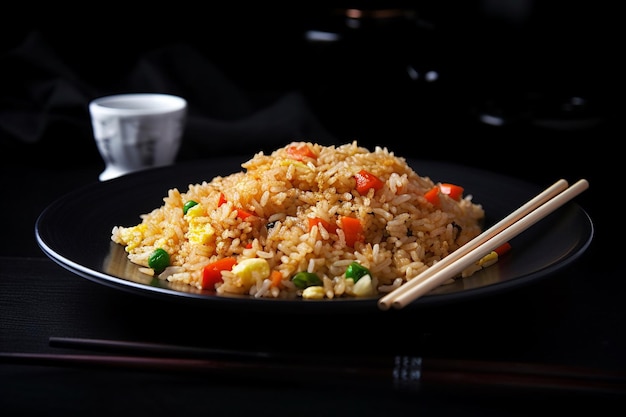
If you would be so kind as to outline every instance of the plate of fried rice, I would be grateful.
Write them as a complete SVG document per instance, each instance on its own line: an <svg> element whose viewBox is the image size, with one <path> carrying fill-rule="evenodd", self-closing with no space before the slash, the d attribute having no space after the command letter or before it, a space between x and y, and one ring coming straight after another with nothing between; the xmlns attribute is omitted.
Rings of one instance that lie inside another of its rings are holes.
<svg viewBox="0 0 626 417"><path fill-rule="evenodd" d="M339 311L376 310L379 298L407 282L496 223L542 190L541 186L472 167L436 161L405 158L382 146L369 150L356 142L327 146L299 140L268 153L260 151L248 157L208 158L139 172L83 187L55 201L40 214L35 226L37 242L44 253L61 266L82 277L110 287L163 299L248 309L299 311ZM590 217L576 202L570 202L507 243L507 249L488 254L478 263L411 304L409 308L491 294L533 282L570 265L587 249L595 232Z"/></svg>

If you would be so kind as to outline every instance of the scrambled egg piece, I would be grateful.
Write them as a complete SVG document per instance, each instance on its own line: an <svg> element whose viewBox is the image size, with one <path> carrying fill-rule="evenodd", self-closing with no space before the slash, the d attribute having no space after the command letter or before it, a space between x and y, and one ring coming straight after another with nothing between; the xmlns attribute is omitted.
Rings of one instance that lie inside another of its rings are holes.
<svg viewBox="0 0 626 417"><path fill-rule="evenodd" d="M233 273L237 278L236 285L246 288L249 288L256 283L257 279L262 280L268 278L270 275L270 267L267 260L259 258L244 259L231 268Z"/></svg>
<svg viewBox="0 0 626 417"><path fill-rule="evenodd" d="M143 235L147 228L147 226L142 223L135 226L126 228L120 227L119 230L119 235L122 243L126 245L125 249L127 253L130 252L141 244L143 239Z"/></svg>
<svg viewBox="0 0 626 417"><path fill-rule="evenodd" d="M189 225L187 236L191 243L200 244L207 244L215 234L215 229L206 220L203 215L205 211L199 203L189 209L185 217Z"/></svg>

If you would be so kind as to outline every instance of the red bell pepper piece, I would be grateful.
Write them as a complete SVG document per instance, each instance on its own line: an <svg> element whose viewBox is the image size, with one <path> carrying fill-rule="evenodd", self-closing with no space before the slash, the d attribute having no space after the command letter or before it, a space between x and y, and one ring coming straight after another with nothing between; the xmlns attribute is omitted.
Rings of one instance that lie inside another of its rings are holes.
<svg viewBox="0 0 626 417"><path fill-rule="evenodd" d="M306 143L298 143L289 145L286 149L287 154L293 159L300 161L304 160L306 158L311 158L316 159L317 156L310 148Z"/></svg>
<svg viewBox="0 0 626 417"><path fill-rule="evenodd" d="M207 265L203 268L202 281L202 288L207 289L213 289L216 283L222 282L221 270L231 270L236 263L236 259L233 257L225 257Z"/></svg>
<svg viewBox="0 0 626 417"><path fill-rule="evenodd" d="M374 190L379 190L384 186L384 182L376 176L366 170L362 170L357 173L354 177L356 181L356 190L362 195L367 193L369 189L374 188Z"/></svg>
<svg viewBox="0 0 626 417"><path fill-rule="evenodd" d="M460 186L454 184L448 183L442 183L439 188L443 194L447 194L448 195L453 199L457 201L459 201L462 197L464 190L464 188Z"/></svg>

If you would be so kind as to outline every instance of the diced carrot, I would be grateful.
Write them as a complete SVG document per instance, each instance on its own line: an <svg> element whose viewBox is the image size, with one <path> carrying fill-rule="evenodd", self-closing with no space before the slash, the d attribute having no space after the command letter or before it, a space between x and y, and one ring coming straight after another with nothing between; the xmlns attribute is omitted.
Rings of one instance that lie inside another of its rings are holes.
<svg viewBox="0 0 626 417"><path fill-rule="evenodd" d="M294 159L300 161L304 160L306 158L311 158L316 159L317 156L310 148L306 143L297 143L287 146L286 150L289 156Z"/></svg>
<svg viewBox="0 0 626 417"><path fill-rule="evenodd" d="M236 263L236 259L233 257L226 257L216 261L205 266L203 270L202 281L202 288L207 289L213 289L216 283L222 282L221 270L231 270Z"/></svg>
<svg viewBox="0 0 626 417"><path fill-rule="evenodd" d="M218 202L218 207L222 205L227 202L227 201L223 193L220 193L220 196Z"/></svg>
<svg viewBox="0 0 626 417"><path fill-rule="evenodd" d="M453 199L457 201L458 201L462 198L464 190L464 188L460 186L454 184L448 183L442 183L439 187L442 193L447 195Z"/></svg>
<svg viewBox="0 0 626 417"><path fill-rule="evenodd" d="M366 194L372 187L375 190L379 190L384 186L384 182L376 176L366 170L362 170L357 173L354 177L356 181L356 190L361 194Z"/></svg>
<svg viewBox="0 0 626 417"><path fill-rule="evenodd" d="M241 209L237 209L237 217L238 217L243 220L244 220L250 216L253 216L254 214Z"/></svg>
<svg viewBox="0 0 626 417"><path fill-rule="evenodd" d="M311 230L313 226L322 224L321 225L330 233L336 233L336 226L327 221L323 219L318 217L313 217L315 218L310 218L308 219L308 223L309 231Z"/></svg>
<svg viewBox="0 0 626 417"><path fill-rule="evenodd" d="M359 219L346 216L342 216L340 222L341 220L341 226L340 226L344 233L347 247L354 247L355 243L359 241L364 241L364 236L363 227Z"/></svg>
<svg viewBox="0 0 626 417"><path fill-rule="evenodd" d="M276 270L272 270L270 274L271 286L274 287L279 286L281 283L283 276L282 278L282 273Z"/></svg>
<svg viewBox="0 0 626 417"><path fill-rule="evenodd" d="M441 189L437 186L435 186L428 191L424 194L424 196L427 201L434 205L435 207L439 207L440 203L439 194Z"/></svg>
<svg viewBox="0 0 626 417"><path fill-rule="evenodd" d="M238 218L244 220L248 217L253 215L255 214L241 209L236 209L237 214L236 214ZM218 207L222 205L227 202L227 201L223 193L220 193L220 197L218 203Z"/></svg>
<svg viewBox="0 0 626 417"><path fill-rule="evenodd" d="M511 245L509 242L505 242L505 243L498 247L499 248L494 249L494 252L496 252L498 256L499 257L503 256L503 255L511 250Z"/></svg>

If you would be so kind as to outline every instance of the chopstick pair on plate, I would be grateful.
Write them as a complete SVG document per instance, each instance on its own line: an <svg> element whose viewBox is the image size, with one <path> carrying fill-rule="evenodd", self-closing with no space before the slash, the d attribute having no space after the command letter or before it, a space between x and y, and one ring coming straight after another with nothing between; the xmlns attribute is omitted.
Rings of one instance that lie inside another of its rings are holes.
<svg viewBox="0 0 626 417"><path fill-rule="evenodd" d="M472 240L404 284L379 299L378 306L380 310L388 310L392 307L396 309L401 309L450 279L456 276L479 260L484 256L507 242L581 193L590 186L587 180L581 179L569 187L567 180L561 179L552 185Z"/></svg>

